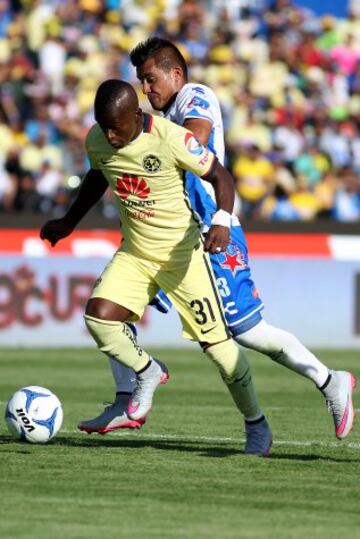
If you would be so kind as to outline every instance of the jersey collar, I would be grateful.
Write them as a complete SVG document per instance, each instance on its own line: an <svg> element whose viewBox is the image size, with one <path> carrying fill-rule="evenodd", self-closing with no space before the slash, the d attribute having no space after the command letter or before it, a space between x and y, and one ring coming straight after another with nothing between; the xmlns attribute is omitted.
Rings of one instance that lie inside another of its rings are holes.
<svg viewBox="0 0 360 539"><path fill-rule="evenodd" d="M165 116L175 101L178 95L178 92L176 92L170 99L166 105L166 106L162 111L162 112Z"/></svg>
<svg viewBox="0 0 360 539"><path fill-rule="evenodd" d="M142 132L146 133L150 133L151 131L153 120L153 118L151 114L147 113L143 113L143 119L144 117L143 124L143 130Z"/></svg>

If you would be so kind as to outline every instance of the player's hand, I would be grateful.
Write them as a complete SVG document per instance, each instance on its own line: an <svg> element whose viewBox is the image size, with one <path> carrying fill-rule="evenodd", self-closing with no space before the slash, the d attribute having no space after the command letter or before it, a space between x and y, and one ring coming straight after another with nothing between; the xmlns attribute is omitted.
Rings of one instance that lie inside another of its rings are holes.
<svg viewBox="0 0 360 539"><path fill-rule="evenodd" d="M48 240L53 248L59 240L64 238L68 236L73 232L74 226L69 223L66 219L62 218L48 221L43 225L40 231L40 238L43 240Z"/></svg>
<svg viewBox="0 0 360 539"><path fill-rule="evenodd" d="M217 254L221 252L225 252L230 238L230 231L228 227L217 225L212 225L207 233L205 242L204 246L204 250L212 254Z"/></svg>

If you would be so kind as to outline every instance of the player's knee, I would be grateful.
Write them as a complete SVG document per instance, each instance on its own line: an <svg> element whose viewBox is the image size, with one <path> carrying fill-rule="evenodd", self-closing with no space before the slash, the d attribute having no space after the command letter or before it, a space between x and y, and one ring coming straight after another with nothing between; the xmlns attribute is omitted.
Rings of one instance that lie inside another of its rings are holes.
<svg viewBox="0 0 360 539"><path fill-rule="evenodd" d="M85 313L85 320L87 315L88 316L99 319L107 319L107 309L108 311L105 301L100 298L90 298L86 306Z"/></svg>
<svg viewBox="0 0 360 539"><path fill-rule="evenodd" d="M85 312L86 315L102 320L115 321L119 321L123 322L127 320L132 314L129 310L109 300L101 298L90 298L87 304Z"/></svg>

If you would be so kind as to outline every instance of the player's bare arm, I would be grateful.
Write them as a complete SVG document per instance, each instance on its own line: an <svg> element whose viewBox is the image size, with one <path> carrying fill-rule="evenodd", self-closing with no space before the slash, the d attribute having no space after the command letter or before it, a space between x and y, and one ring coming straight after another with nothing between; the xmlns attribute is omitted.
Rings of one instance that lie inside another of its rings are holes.
<svg viewBox="0 0 360 539"><path fill-rule="evenodd" d="M234 188L233 179L229 172L218 162L217 163L214 170L209 177L202 177L213 184L218 210L213 218L213 223L207 234L204 248L212 254L226 251L227 245L229 241L230 235L231 214L234 203Z"/></svg>
<svg viewBox="0 0 360 539"><path fill-rule="evenodd" d="M212 126L211 122L205 119L197 118L190 118L186 119L183 125L186 129L190 130L202 145L207 146L208 144Z"/></svg>
<svg viewBox="0 0 360 539"><path fill-rule="evenodd" d="M43 240L47 239L54 247L59 240L69 236L77 225L86 214L103 195L108 187L108 183L100 170L90 169L85 176L82 183L76 198L66 214L62 218L48 221L43 225L40 231L40 236Z"/></svg>
<svg viewBox="0 0 360 539"><path fill-rule="evenodd" d="M219 225L213 225L209 231L205 243L205 249L212 253L217 253L225 251L229 238L229 228ZM190 119L186 119L183 125L186 129L190 130L202 145L207 146L209 139L212 125L208 120L199 118L192 118ZM214 185L216 196L218 198L216 185ZM231 185L233 191L233 181L231 177ZM223 169L223 170L229 175L227 170ZM232 214L232 208L228 213ZM229 220L229 218L225 215L225 219ZM218 209L223 209L220 205ZM218 192L221 191L218 187ZM219 183L221 187L221 180ZM220 175L222 179L224 178Z"/></svg>

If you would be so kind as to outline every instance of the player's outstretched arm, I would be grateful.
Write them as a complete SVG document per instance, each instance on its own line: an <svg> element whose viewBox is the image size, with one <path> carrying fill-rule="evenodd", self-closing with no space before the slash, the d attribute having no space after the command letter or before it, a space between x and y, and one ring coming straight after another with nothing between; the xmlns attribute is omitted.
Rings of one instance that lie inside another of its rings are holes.
<svg viewBox="0 0 360 539"><path fill-rule="evenodd" d="M204 246L206 250L213 254L226 251L230 236L231 216L234 204L234 183L231 175L218 161L210 176L202 178L213 184L218 210L212 217L212 225L207 234Z"/></svg>
<svg viewBox="0 0 360 539"><path fill-rule="evenodd" d="M40 231L40 235L41 239L49 241L53 247L58 241L70 235L76 226L91 208L102 196L105 192L108 186L107 181L100 170L90 169L85 176L78 192L77 196L66 214L62 218L48 221L43 225Z"/></svg>

